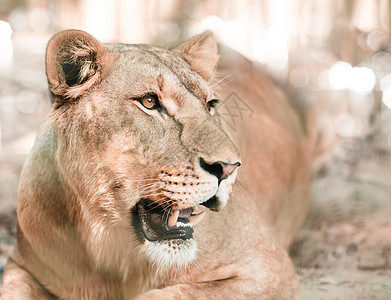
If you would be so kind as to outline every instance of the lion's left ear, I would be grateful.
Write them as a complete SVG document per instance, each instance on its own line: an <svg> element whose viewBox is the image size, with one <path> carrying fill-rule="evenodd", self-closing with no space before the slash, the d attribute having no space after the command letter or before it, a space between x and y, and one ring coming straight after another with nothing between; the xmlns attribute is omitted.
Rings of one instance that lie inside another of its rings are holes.
<svg viewBox="0 0 391 300"><path fill-rule="evenodd" d="M66 30L57 34L49 41L46 52L46 72L50 89L55 96L55 101L59 101L63 103L71 99L76 99L96 84L100 82L104 74L108 70L110 58L103 44L98 41L88 33L78 30Z"/></svg>
<svg viewBox="0 0 391 300"><path fill-rule="evenodd" d="M172 50L177 53L198 73L206 80L210 80L216 68L219 59L217 43L215 37L211 31L207 31L189 39L177 47Z"/></svg>

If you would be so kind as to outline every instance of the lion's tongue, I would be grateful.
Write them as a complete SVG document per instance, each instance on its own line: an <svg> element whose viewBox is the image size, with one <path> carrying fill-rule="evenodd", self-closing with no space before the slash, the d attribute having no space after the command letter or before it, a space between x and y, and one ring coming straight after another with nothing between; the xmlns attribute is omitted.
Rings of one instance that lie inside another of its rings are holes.
<svg viewBox="0 0 391 300"><path fill-rule="evenodd" d="M179 218L187 218L191 215L192 211L192 209L191 208L187 208L187 209L180 210L179 213Z"/></svg>
<svg viewBox="0 0 391 300"><path fill-rule="evenodd" d="M190 217L192 210L191 208L186 208L188 209L181 210L177 210L170 212L170 214L168 218L168 222L167 223L169 227L174 227L176 224L178 220L178 218L186 218L186 219Z"/></svg>

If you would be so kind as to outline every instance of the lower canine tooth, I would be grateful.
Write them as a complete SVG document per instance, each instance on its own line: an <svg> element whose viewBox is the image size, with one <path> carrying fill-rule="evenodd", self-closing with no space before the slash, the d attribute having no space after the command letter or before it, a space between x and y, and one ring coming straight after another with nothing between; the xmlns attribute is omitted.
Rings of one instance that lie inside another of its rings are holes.
<svg viewBox="0 0 391 300"><path fill-rule="evenodd" d="M175 226L175 225L177 221L179 216L179 212L181 211L177 210L170 216L169 215L168 222L168 226L171 227Z"/></svg>
<svg viewBox="0 0 391 300"><path fill-rule="evenodd" d="M204 212L199 213L201 214L193 215L189 216L189 220L193 225L193 226L197 224L203 219L206 214L205 210Z"/></svg>

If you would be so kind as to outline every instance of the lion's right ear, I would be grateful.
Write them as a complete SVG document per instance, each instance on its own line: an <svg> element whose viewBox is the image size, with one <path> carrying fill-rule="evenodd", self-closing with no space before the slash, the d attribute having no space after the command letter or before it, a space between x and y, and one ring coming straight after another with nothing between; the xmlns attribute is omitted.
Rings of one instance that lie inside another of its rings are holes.
<svg viewBox="0 0 391 300"><path fill-rule="evenodd" d="M177 53L197 72L206 80L211 80L219 59L217 43L216 39L211 31L207 31L205 32L194 36L172 50Z"/></svg>
<svg viewBox="0 0 391 300"><path fill-rule="evenodd" d="M79 97L93 86L101 81L102 77L109 67L109 56L105 49L104 45L98 41L92 36L84 31L76 30L65 30L52 37L48 44L46 52L46 72L50 90L54 95L55 101L63 102L70 99L75 99Z"/></svg>

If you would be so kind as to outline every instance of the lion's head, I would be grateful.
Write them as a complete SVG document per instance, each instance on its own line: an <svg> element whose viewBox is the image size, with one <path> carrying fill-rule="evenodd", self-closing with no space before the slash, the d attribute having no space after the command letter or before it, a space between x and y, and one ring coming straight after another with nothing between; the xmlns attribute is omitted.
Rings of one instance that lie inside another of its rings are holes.
<svg viewBox="0 0 391 300"><path fill-rule="evenodd" d="M79 229L88 249L99 265L108 267L114 263L126 269L125 257L132 256L135 251L144 255L151 262L160 266L186 266L196 258L196 242L193 238L193 227L206 214L202 206L215 211L222 209L227 202L240 160L237 149L219 124L218 114L214 114L214 107L218 101L211 87L211 82L218 59L216 42L210 32L198 35L172 50L144 45L110 44L104 45L85 32L72 30L62 32L53 37L47 48L46 69L50 89L53 95L53 109L50 115L57 136L56 161L61 178L69 187L80 209Z"/></svg>

